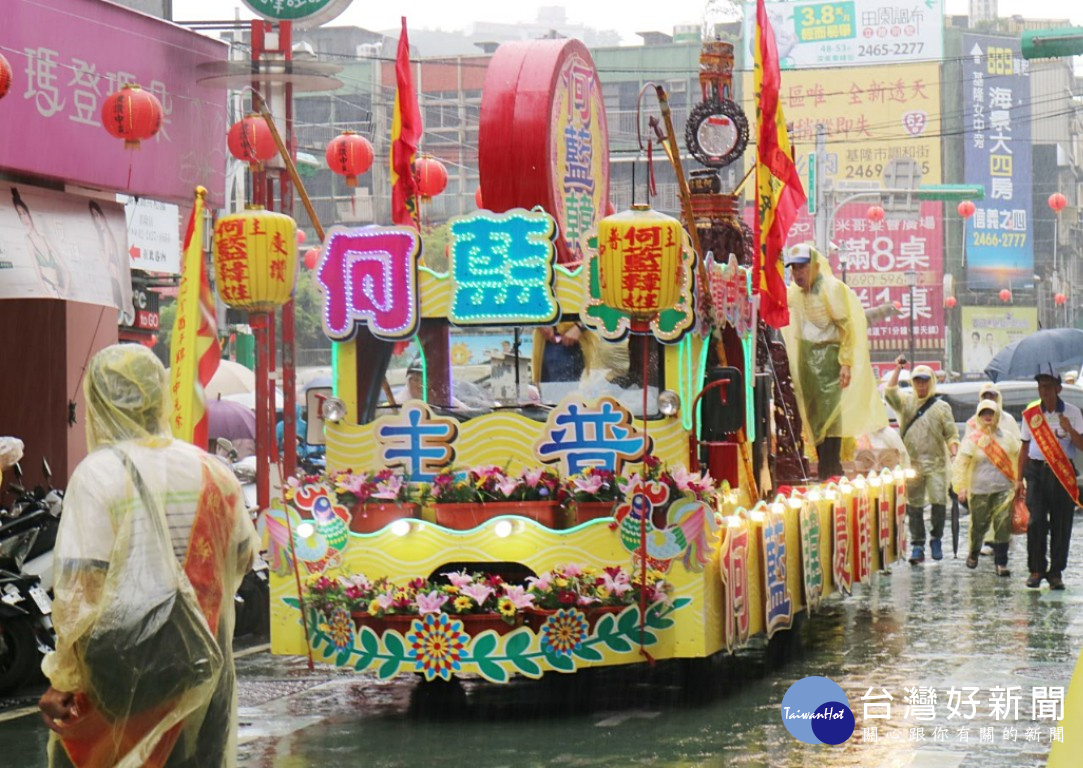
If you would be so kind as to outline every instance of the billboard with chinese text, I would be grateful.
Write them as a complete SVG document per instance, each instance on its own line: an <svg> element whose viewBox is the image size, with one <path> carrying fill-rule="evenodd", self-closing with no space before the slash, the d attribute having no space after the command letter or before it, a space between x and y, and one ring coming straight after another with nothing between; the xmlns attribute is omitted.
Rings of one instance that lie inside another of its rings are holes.
<svg viewBox="0 0 1083 768"><path fill-rule="evenodd" d="M962 306L962 325L963 331L962 364L964 373L982 373L996 353L1009 344L1035 332L1037 328L1037 309L1033 307L998 306L984 307Z"/></svg>
<svg viewBox="0 0 1083 768"><path fill-rule="evenodd" d="M920 3L885 0L846 0L842 2L810 2L798 0L794 2L766 2L766 8L775 36L782 69L845 67L912 62L916 60L939 61L943 55L943 0L924 0ZM755 31L756 3L744 3L744 50L750 54L745 59L749 69Z"/></svg>
<svg viewBox="0 0 1083 768"><path fill-rule="evenodd" d="M1031 94L1028 62L1021 57L1019 39L965 34L963 38L964 179L966 183L985 185L985 199L975 202L976 210L967 225L966 251L968 288L975 290L991 290L1032 285L1034 269L1033 226L1032 210Z"/></svg>

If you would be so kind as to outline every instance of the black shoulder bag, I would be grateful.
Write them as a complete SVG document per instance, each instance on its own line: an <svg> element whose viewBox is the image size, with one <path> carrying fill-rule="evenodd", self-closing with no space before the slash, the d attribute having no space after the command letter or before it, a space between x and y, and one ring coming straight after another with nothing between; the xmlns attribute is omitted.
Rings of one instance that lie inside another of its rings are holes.
<svg viewBox="0 0 1083 768"><path fill-rule="evenodd" d="M939 395L934 394L925 401L918 409L913 419L900 431L900 439L904 438L909 429L921 418L933 404L939 400Z"/></svg>

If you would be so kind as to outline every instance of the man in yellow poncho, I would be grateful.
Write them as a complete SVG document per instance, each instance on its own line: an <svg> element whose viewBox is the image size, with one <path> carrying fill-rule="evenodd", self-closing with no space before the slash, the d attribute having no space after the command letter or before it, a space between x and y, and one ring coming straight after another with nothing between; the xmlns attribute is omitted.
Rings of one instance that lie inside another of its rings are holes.
<svg viewBox="0 0 1083 768"><path fill-rule="evenodd" d="M853 291L832 275L826 259L811 244L800 244L786 250L785 263L791 270L792 281L788 289L790 324L782 330L793 378L795 392L806 434L816 447L819 478L823 480L843 474L840 456L842 438L859 436L887 426L886 412L877 391L869 358L865 312Z"/></svg>
<svg viewBox="0 0 1083 768"><path fill-rule="evenodd" d="M927 504L931 506L930 550L934 560L942 559L942 537L948 499L948 476L951 459L958 449L958 432L950 405L936 396L936 384L932 369L923 365L915 366L911 373L912 392L901 393L897 383L905 359L900 355L884 393L887 403L897 412L902 437L915 475L907 480L906 487L909 528L912 551L909 559L911 564L923 563L926 534L923 511Z"/></svg>
<svg viewBox="0 0 1083 768"><path fill-rule="evenodd" d="M46 724L54 731L49 744L49 766L104 767L225 766L235 765L236 717L235 682L231 648L234 619L233 596L260 543L246 511L240 485L224 464L197 447L172 439L168 424L168 376L157 358L142 345L114 345L99 352L89 363L85 383L89 453L71 476L55 548L56 570L54 618L58 647L42 661L51 685L39 702ZM148 636L166 641L171 651L154 654L145 652ZM183 659L184 671L172 672L175 659ZM200 644L173 642L176 638L199 639Z"/></svg>
<svg viewBox="0 0 1083 768"><path fill-rule="evenodd" d="M967 429L952 468L952 484L961 502L968 504L971 515L968 556L966 562L967 568L976 569L985 531L992 525L995 569L999 577L1009 577L1008 548L1011 532L1010 511L1020 484L1017 474L1019 453L1021 444L1017 428L1013 430L1002 421L1000 404L997 399L981 399L977 405L974 423L967 421Z"/></svg>

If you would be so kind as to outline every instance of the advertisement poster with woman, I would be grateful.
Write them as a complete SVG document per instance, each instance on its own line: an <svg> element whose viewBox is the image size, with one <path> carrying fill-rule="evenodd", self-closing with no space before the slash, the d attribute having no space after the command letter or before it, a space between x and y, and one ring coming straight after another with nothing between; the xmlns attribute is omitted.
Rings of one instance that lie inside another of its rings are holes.
<svg viewBox="0 0 1083 768"><path fill-rule="evenodd" d="M128 324L134 319L130 265L127 255L127 239L123 208L115 202L91 199L14 184L0 188L0 299L51 298L112 307L118 309L117 324Z"/></svg>

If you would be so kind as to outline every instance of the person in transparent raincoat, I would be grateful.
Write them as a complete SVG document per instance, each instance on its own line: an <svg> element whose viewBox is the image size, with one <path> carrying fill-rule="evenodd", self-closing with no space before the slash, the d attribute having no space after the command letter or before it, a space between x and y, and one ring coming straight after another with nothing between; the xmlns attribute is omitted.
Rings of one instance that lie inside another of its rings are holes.
<svg viewBox="0 0 1083 768"><path fill-rule="evenodd" d="M203 450L170 437L167 373L152 353L141 345L114 345L99 352L90 362L84 383L89 454L77 467L68 485L57 543L54 618L58 646L41 664L51 686L38 703L50 729L49 760L51 766L226 766L235 764L236 696L231 645L234 621L234 594L260 545L245 508L241 489L230 470ZM182 674L167 699L142 710L136 700L141 684L165 667L153 659L127 660L128 643L118 643L110 664L88 661L103 658L102 648L94 648L94 638L116 636L117 630L139 633L140 627L102 627L117 615L147 615L144 605L156 599L148 587L164 569L173 575L173 594L187 589L190 622L206 621L201 632L214 659L213 672L189 684ZM104 678L118 682L107 692L91 684ZM153 555L172 550L177 562Z"/></svg>
<svg viewBox="0 0 1083 768"><path fill-rule="evenodd" d="M820 480L843 474L840 456L842 439L874 432L887 426L887 414L877 391L869 356L866 314L853 290L832 275L826 258L808 243L793 246L785 251L785 263L791 270L792 281L788 288L790 323L782 331L793 376L793 384L805 431L816 447Z"/></svg>

